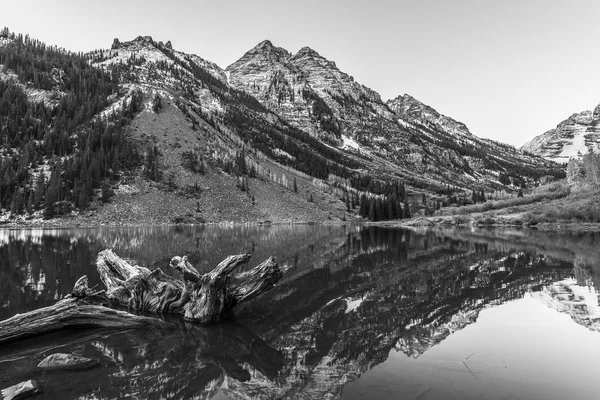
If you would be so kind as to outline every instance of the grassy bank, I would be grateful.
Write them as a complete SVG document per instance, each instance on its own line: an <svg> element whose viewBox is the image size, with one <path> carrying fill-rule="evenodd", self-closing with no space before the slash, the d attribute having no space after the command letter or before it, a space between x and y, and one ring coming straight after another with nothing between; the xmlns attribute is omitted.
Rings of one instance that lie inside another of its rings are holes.
<svg viewBox="0 0 600 400"><path fill-rule="evenodd" d="M462 225L466 224L481 225L516 225L553 227L562 226L585 227L589 229L598 229L600 225L600 190L596 188L571 187L564 181L560 181L537 188L525 196L458 207L451 207L438 210L435 215L429 218L433 223L443 225Z"/></svg>

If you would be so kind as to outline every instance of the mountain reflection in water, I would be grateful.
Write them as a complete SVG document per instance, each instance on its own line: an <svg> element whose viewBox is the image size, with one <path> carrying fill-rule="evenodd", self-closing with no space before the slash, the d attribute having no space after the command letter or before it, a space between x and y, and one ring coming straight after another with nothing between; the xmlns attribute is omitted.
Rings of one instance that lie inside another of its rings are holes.
<svg viewBox="0 0 600 400"><path fill-rule="evenodd" d="M496 321L509 321L517 312L532 309L532 316L545 316L538 326L558 315L562 323L600 344L600 308L598 304L600 237L598 233L572 234L517 230L477 230L461 229L412 231L387 227L303 226L168 227L65 230L0 230L0 320L21 312L48 305L68 294L79 276L88 275L91 285L100 283L94 268L96 253L106 247L151 268L161 267L165 272L171 256L186 254L201 271L208 271L230 253L253 252L253 266L272 255L293 267L274 289L237 310L235 321L215 326L199 326L171 317L165 328L148 330L64 332L0 348L0 389L30 378L41 383L48 398L116 399L128 396L143 398L259 399L386 398L538 398L553 398L544 391L536 392L533 377L526 388L514 384L512 361L481 355L491 348L516 348L516 344L491 334L502 329L486 330L490 323L476 323L480 317L497 315ZM84 372L39 374L34 367L46 355L59 351L72 352L101 360L103 367ZM426 360L436 354L448 354L459 348L468 353L451 361ZM548 361L530 365L541 375ZM461 374L451 389L442 383L452 379L453 374ZM525 343L533 349L540 341L532 337ZM523 370L520 376L525 377L531 372ZM567 397L580 398L572 391Z"/></svg>

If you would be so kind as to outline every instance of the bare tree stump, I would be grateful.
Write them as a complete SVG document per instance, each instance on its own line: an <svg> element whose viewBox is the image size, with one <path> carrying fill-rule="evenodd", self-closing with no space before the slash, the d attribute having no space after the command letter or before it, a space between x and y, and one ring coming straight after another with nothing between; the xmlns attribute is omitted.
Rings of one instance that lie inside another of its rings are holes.
<svg viewBox="0 0 600 400"><path fill-rule="evenodd" d="M236 305L254 298L273 287L288 267L280 268L272 257L250 271L233 274L234 269L249 262L250 258L248 254L229 256L210 272L202 275L188 262L187 257L173 257L169 265L181 274L182 280L178 280L164 273L159 269L152 271L146 268L131 265L108 249L98 253L97 268L101 278L107 289L107 296L125 306L140 310L165 313L182 314L186 320L204 322L217 322Z"/></svg>

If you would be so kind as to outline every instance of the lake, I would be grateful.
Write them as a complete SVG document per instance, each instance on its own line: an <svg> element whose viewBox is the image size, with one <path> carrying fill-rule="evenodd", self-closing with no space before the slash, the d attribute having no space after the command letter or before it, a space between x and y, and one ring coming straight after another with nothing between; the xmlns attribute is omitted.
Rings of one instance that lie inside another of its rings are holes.
<svg viewBox="0 0 600 400"><path fill-rule="evenodd" d="M600 397L600 310L598 292L600 285L600 233L565 233L518 229L449 229L409 230L381 227L301 225L281 226L159 227L42 230L38 229L0 230L0 320L40 307L50 305L69 294L77 278L87 274L91 285L102 286L95 269L96 253L108 247L143 266L168 272L171 257L184 254L200 272L207 272L229 254L252 253L251 268L272 255L291 268L274 289L237 308L235 318L216 326L203 326L165 315L166 326L140 330L69 330L0 347L0 389L28 379L38 380L43 389L40 398L81 399L110 399L133 398L166 399L596 399ZM35 369L40 360L54 352L68 352L100 360L101 366L87 371L41 373Z"/></svg>

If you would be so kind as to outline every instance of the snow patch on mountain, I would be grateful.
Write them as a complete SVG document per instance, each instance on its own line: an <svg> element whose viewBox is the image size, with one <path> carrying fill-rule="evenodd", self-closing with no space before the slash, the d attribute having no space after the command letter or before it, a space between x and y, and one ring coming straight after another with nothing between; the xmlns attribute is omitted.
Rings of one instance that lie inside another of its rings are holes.
<svg viewBox="0 0 600 400"><path fill-rule="evenodd" d="M572 158L576 158L591 151L597 152L600 151L600 104L593 112L589 110L573 114L567 119L558 124L556 128L550 130L536 137L521 147L522 151L527 151L544 157L547 159L559 162L565 162Z"/></svg>
<svg viewBox="0 0 600 400"><path fill-rule="evenodd" d="M342 142L343 140L342 148L347 149L349 149L360 150L360 146L355 140L348 137L344 135L342 135Z"/></svg>
<svg viewBox="0 0 600 400"><path fill-rule="evenodd" d="M354 299L350 299L350 298L345 299L346 303L346 308L345 313L349 313L358 309L365 299L361 297L361 298Z"/></svg>

